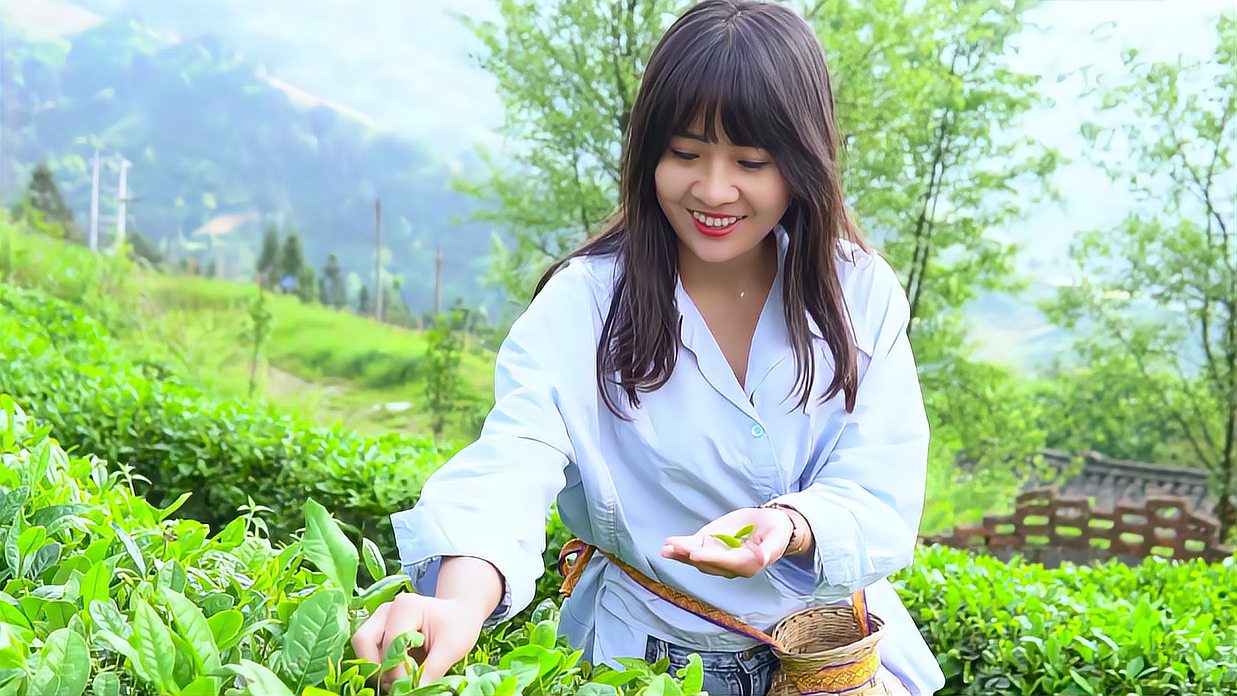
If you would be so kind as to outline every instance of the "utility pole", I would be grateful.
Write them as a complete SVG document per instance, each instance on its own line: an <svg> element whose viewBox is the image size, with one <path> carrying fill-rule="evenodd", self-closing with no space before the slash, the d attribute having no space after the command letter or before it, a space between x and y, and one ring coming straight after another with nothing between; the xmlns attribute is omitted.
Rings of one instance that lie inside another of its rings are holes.
<svg viewBox="0 0 1237 696"><path fill-rule="evenodd" d="M99 200L100 180L100 163L98 150L96 148L93 158L93 171L90 225L88 245L91 252L98 253Z"/></svg>
<svg viewBox="0 0 1237 696"><path fill-rule="evenodd" d="M132 163L122 157L120 168L120 175L118 191L117 234L117 238L114 243L114 249L118 250L125 240L126 234L126 205L128 201L127 192L127 172Z"/></svg>
<svg viewBox="0 0 1237 696"><path fill-rule="evenodd" d="M381 206L380 197L376 197L375 202L375 268L374 272L375 284L375 294L374 315L377 320L381 321L383 316L383 291L381 277L381 253L382 249L381 240Z"/></svg>
<svg viewBox="0 0 1237 696"><path fill-rule="evenodd" d="M435 283L433 307L434 316L439 316L441 310L442 267L443 263L441 244L437 246L435 266Z"/></svg>

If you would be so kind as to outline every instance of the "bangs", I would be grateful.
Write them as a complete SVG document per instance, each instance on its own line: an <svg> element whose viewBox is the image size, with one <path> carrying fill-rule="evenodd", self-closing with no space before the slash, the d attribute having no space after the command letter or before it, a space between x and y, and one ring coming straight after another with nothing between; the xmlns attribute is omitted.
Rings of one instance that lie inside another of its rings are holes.
<svg viewBox="0 0 1237 696"><path fill-rule="evenodd" d="M651 93L650 144L664 148L672 136L688 134L702 135L708 143L717 143L721 139L716 127L719 119L726 138L736 146L761 148L773 152L781 151L795 136L777 87L781 81L772 68L772 60L735 34L703 32L685 44L678 60ZM693 129L698 120L703 124L703 134Z"/></svg>

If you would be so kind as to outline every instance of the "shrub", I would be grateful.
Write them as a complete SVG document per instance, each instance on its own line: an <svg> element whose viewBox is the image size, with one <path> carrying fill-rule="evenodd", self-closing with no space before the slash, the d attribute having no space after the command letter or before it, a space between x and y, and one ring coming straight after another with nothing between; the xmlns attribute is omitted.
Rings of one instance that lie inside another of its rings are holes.
<svg viewBox="0 0 1237 696"><path fill-rule="evenodd" d="M347 524L365 534L388 528L388 514L412 506L425 479L451 451L427 438L392 434L376 438L361 436L340 426L327 428L288 415L269 405L212 398L159 362L122 353L113 346L104 327L73 306L38 293L0 285L0 339L5 347L5 368L0 371L0 389L21 399L32 415L51 424L64 444L128 466L152 484L148 493L155 504L167 504L185 491L195 491L181 512L219 529L237 515L237 510L253 501L272 509L272 534L285 535L303 500L313 495Z"/></svg>
<svg viewBox="0 0 1237 696"><path fill-rule="evenodd" d="M898 575L895 584L946 673L947 685L941 694L1207 694L1237 693L1237 565L1231 557L1221 564L1148 558L1137 568L1113 562L1092 566L1065 565L1054 570L1016 560L1006 564L992 557L936 546L921 551L913 567Z"/></svg>
<svg viewBox="0 0 1237 696"><path fill-rule="evenodd" d="M347 639L373 609L407 587L404 576L387 576L385 562L372 543L364 540L360 554L324 507L310 500L304 506L305 529L286 545L272 546L251 514L240 516L214 535L200 522L171 517L187 495L162 510L134 494L123 470L113 470L97 458L70 456L50 437L49 428L27 418L7 394L0 396L0 587L0 693L22 696L101 696L175 694L246 696L374 696L366 681L380 666L351 655ZM414 691L419 694L495 693L551 696L654 693L694 696L699 692L702 670L698 659L683 672L684 683L665 675L666 662L650 666L635 659L626 671L588 665L556 636L556 611L551 604L539 610L536 623L486 633L470 657L437 683ZM403 659L402 648L422 639L411 632L383 660L388 668ZM414 665L410 676L397 682L391 694L412 694L417 674ZM375 581L365 587L357 583L361 562Z"/></svg>

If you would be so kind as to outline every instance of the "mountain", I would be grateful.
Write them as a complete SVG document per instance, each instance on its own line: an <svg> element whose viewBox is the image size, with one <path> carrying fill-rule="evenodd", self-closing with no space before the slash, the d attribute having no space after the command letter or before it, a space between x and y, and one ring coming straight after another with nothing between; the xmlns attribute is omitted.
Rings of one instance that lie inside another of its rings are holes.
<svg viewBox="0 0 1237 696"><path fill-rule="evenodd" d="M384 271L403 276L402 295L415 313L430 309L434 288L434 250L441 245L445 259L443 300L462 297L470 304L494 300L477 282L492 238L489 225L452 223L475 209L476 201L450 189L452 175L479 165L472 159L456 165L435 155L424 143L379 127L372 118L269 74L264 64L237 50L221 34L179 35L154 31L132 18L95 15L79 5L41 2L75 10L75 19L63 33L31 31L30 19L5 9L3 67L4 108L0 170L0 192L10 204L36 162L47 160L82 228L88 227L93 153L99 149L107 165L102 175L105 213L113 216L120 157L129 161L127 222L177 256L220 262L225 275L242 275L250 269L266 224L300 232L308 260L320 268L328 253L336 253L345 269L368 281L373 277L375 197L381 196ZM407 109L433 108L430 104L412 104Z"/></svg>

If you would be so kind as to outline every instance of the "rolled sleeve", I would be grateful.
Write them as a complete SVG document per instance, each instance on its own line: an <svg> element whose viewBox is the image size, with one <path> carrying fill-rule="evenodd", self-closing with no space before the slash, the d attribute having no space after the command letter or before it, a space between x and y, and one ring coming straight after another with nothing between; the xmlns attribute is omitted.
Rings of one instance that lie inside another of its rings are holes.
<svg viewBox="0 0 1237 696"><path fill-rule="evenodd" d="M833 602L909 565L912 559L924 503L929 437L929 430L914 358L906 331L910 312L906 297L891 270L883 263L887 301L877 300L872 323L876 328L872 359L859 384L855 406L831 451L805 475L809 484L801 490L777 497L775 501L798 509L808 521L816 544L814 554L783 558L767 569L770 579L782 594L805 600L822 599Z"/></svg>
<svg viewBox="0 0 1237 696"><path fill-rule="evenodd" d="M503 579L502 601L485 623L487 627L508 619L533 601L536 581L545 570L543 561L548 507L565 485L565 468L575 458L564 415L576 401L575 395L564 390L580 387L582 377L592 377L595 340L585 318L592 308L580 269L570 265L559 271L518 319L499 350L495 371L495 403L477 440L459 452L429 477L414 508L391 515L401 566L421 594L434 594L442 557L473 556L494 564Z"/></svg>

